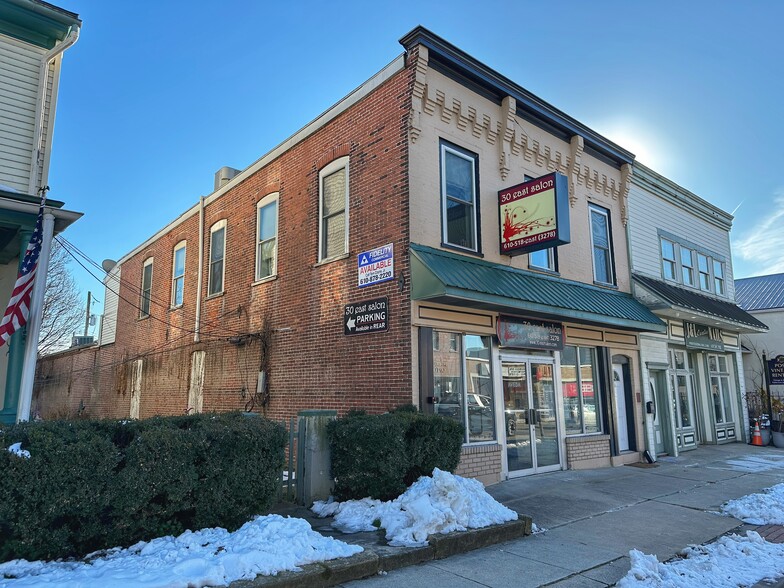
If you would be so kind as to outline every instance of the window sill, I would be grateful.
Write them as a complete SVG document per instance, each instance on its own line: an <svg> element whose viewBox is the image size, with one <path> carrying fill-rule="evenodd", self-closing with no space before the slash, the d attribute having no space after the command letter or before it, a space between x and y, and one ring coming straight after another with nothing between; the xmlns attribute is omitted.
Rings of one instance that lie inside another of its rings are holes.
<svg viewBox="0 0 784 588"><path fill-rule="evenodd" d="M617 285L616 284L601 282L594 280L593 285L603 288L613 290L617 290L619 289Z"/></svg>
<svg viewBox="0 0 784 588"><path fill-rule="evenodd" d="M273 275L268 276L258 280L252 283L251 286L254 287L258 285L274 281L277 279L277 274L273 274Z"/></svg>
<svg viewBox="0 0 784 588"><path fill-rule="evenodd" d="M138 317L137 320L138 321L142 321L147 320L151 318L151 316L150 314L146 314L146 315Z"/></svg>
<svg viewBox="0 0 784 588"><path fill-rule="evenodd" d="M447 243L442 242L440 246L445 249L464 254L474 256L474 257L485 258L481 251L476 251Z"/></svg>
<svg viewBox="0 0 784 588"><path fill-rule="evenodd" d="M225 293L225 290L220 292L208 295L205 299L205 300L209 300L222 297Z"/></svg>
<svg viewBox="0 0 784 588"><path fill-rule="evenodd" d="M342 260L350 257L351 253L346 253L339 256L336 256L324 259L314 264L313 267L318 267Z"/></svg>
<svg viewBox="0 0 784 588"><path fill-rule="evenodd" d="M175 306L171 306L168 310L170 312L179 310L183 308L183 304L182 303Z"/></svg>
<svg viewBox="0 0 784 588"><path fill-rule="evenodd" d="M528 270L556 277L561 277L560 271L543 268L529 265Z"/></svg>

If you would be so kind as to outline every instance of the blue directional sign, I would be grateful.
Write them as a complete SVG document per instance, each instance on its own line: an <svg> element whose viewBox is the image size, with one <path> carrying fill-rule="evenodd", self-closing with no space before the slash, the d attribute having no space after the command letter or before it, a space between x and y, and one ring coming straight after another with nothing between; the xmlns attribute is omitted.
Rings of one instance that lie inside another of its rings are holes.
<svg viewBox="0 0 784 588"><path fill-rule="evenodd" d="M364 287L394 279L394 250L393 243L391 243L372 250L360 253L358 256L358 287Z"/></svg>

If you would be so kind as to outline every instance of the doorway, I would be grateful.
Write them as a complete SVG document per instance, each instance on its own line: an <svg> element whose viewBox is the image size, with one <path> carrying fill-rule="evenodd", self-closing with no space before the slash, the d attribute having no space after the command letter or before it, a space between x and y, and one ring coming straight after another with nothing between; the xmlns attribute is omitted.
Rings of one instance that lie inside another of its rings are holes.
<svg viewBox="0 0 784 588"><path fill-rule="evenodd" d="M660 386L663 372L652 372L649 376L649 387L651 402L650 406L653 425L654 448L656 456L667 453L665 442L665 429L664 420L665 414L658 408L666 409L667 405L666 396L663 391L667 386Z"/></svg>
<svg viewBox="0 0 784 588"><path fill-rule="evenodd" d="M555 366L551 358L529 358L505 356L501 362L504 410L504 426L506 442L506 453L508 472L511 477L561 469L558 417L556 401Z"/></svg>

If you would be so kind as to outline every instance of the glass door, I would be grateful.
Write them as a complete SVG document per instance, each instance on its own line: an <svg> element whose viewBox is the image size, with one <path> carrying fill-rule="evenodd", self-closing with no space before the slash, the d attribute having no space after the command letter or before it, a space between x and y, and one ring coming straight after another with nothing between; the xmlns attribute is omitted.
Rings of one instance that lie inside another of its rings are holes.
<svg viewBox="0 0 784 588"><path fill-rule="evenodd" d="M507 462L509 473L532 473L560 468L559 443L553 363L539 360L518 360L514 361L502 361L502 373Z"/></svg>
<svg viewBox="0 0 784 588"><path fill-rule="evenodd" d="M688 449L696 447L696 434L693 392L689 375L675 373L672 378L673 389L672 390L672 401L673 415L675 422L676 443L679 450Z"/></svg>

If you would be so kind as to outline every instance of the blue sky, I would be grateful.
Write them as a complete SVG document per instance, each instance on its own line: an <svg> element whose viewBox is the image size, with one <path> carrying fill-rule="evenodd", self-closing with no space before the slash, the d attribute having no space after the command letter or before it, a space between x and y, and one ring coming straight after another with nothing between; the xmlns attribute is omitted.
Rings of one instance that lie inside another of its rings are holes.
<svg viewBox="0 0 784 588"><path fill-rule="evenodd" d="M66 53L62 72L49 183L51 196L86 214L63 235L96 261L119 258L212 191L214 172L225 165L243 169L355 88L403 51L397 40L419 23L638 156L639 160L719 207L736 213L732 235L736 278L784 270L784 179L780 170L784 161L784 50L781 39L784 3L774 0L745 2L705 1L610 2L606 1L491 2L299 2L147 0L124 2L101 0L53 0L56 5L80 14L84 24L79 42ZM103 298L103 286L75 267L80 288Z"/></svg>

